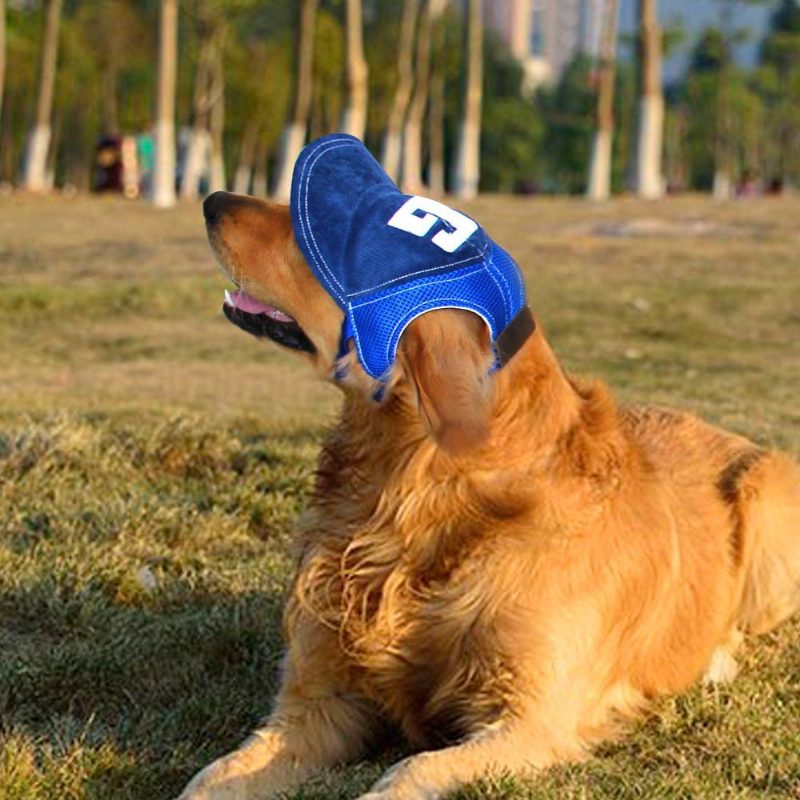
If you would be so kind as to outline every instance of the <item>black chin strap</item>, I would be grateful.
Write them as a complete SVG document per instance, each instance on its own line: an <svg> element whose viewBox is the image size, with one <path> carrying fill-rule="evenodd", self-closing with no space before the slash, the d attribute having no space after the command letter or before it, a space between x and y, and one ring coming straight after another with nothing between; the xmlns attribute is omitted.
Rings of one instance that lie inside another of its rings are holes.
<svg viewBox="0 0 800 800"><path fill-rule="evenodd" d="M519 350L535 330L536 325L529 307L523 306L508 325L498 337L495 343L495 348L499 366L504 366Z"/></svg>

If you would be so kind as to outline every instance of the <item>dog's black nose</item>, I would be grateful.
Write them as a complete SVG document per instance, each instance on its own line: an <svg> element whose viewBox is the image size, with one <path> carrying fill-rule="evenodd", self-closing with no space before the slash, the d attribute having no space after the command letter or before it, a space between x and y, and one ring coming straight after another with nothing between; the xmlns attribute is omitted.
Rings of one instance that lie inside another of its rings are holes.
<svg viewBox="0 0 800 800"><path fill-rule="evenodd" d="M203 203L203 211L206 221L210 223L216 222L219 218L222 212L226 198L231 194L224 191L216 191L206 197Z"/></svg>

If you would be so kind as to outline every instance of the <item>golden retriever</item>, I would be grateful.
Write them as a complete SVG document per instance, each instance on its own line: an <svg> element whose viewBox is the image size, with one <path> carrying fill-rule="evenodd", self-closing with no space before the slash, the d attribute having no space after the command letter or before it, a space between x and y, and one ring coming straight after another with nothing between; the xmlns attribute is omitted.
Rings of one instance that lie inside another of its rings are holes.
<svg viewBox="0 0 800 800"><path fill-rule="evenodd" d="M618 407L603 384L578 382L564 373L539 327L504 368L487 378L492 359L485 323L471 312L450 309L427 312L407 327L385 399L374 401L375 385L351 353L336 361L343 313L315 279L295 243L288 208L252 198L216 192L204 204L209 240L219 262L244 291L274 310L260 322L229 308L233 322L304 353L324 379L346 372L341 419L322 450L314 492L299 525L299 561L285 612L286 649L281 688L269 718L238 749L199 772L181 795L182 800L265 800L328 767L359 758L388 729L399 730L418 753L396 765L363 797L372 800L430 800L479 778L502 773L533 773L557 762L580 758L659 694L680 692L704 674L713 681L735 675L734 651L744 634L767 631L800 607L800 471L793 461L683 413L656 408Z"/></svg>

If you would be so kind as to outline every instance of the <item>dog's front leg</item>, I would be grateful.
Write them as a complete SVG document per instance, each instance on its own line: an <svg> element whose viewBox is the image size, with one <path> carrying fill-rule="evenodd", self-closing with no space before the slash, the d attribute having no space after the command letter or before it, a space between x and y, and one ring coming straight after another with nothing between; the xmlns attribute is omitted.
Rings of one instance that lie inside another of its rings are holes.
<svg viewBox="0 0 800 800"><path fill-rule="evenodd" d="M236 750L212 763L195 776L178 800L265 800L295 785L320 770L355 759L360 755L381 723L374 706L362 698L348 693L344 683L345 668L335 657L335 651L325 639L332 634L304 624L296 631L285 660L282 684L273 711L264 727L258 729Z"/></svg>
<svg viewBox="0 0 800 800"><path fill-rule="evenodd" d="M369 792L361 796L358 800L439 800L462 786L480 779L510 774L530 774L557 762L580 756L580 747L576 739L552 727L532 720L514 719L505 722L474 736L460 744L435 751L425 752L402 761L390 769Z"/></svg>
<svg viewBox="0 0 800 800"><path fill-rule="evenodd" d="M180 796L179 800L266 800L321 770L353 759L361 753L370 728L370 717L361 703L336 696L324 698L293 698L292 703L281 702L265 726L256 730L238 749L215 761L195 776Z"/></svg>

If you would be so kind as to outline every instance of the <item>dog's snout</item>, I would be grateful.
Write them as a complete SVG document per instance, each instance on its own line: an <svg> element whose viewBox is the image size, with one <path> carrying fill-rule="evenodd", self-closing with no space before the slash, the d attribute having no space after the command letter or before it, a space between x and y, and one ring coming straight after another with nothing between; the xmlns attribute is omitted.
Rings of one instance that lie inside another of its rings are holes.
<svg viewBox="0 0 800 800"><path fill-rule="evenodd" d="M203 211L205 219L209 223L217 222L223 210L227 196L228 198L230 193L223 191L216 191L206 197L203 203Z"/></svg>

